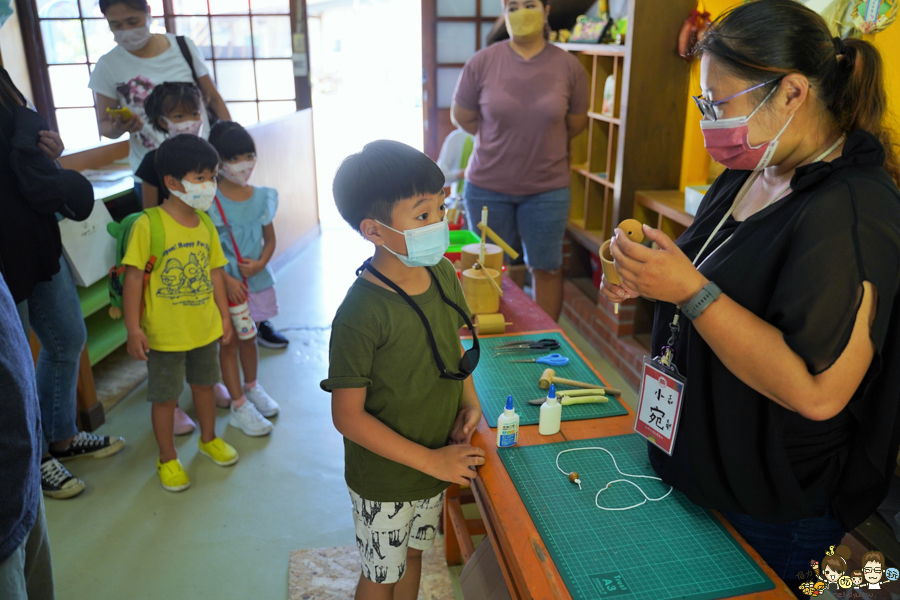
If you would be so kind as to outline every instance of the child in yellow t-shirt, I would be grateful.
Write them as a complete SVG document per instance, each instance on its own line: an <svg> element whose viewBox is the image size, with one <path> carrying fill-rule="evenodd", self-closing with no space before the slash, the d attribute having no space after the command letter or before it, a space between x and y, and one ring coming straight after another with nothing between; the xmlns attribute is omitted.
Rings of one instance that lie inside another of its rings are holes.
<svg viewBox="0 0 900 600"><path fill-rule="evenodd" d="M154 432L160 451L156 467L163 487L171 492L189 488L190 481L178 458L174 442L174 411L186 377L191 387L201 432L200 451L221 466L234 465L239 459L234 448L216 436L213 385L219 381L217 341L229 342L234 335L225 292L222 267L227 264L217 233L200 213L209 208L216 191L217 153L209 143L197 136L177 136L167 140L158 148L155 163L160 179L170 192L170 199L157 210L165 237L164 249L143 290L144 270L151 253L151 218L145 214L134 223L123 263L126 267L123 295L124 320L128 333L127 350L135 359L148 361L148 391Z"/></svg>

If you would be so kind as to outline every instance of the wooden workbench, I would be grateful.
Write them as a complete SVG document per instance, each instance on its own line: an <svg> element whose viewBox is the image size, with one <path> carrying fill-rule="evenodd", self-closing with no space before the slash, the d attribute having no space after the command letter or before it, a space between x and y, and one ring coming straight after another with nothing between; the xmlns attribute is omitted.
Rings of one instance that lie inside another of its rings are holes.
<svg viewBox="0 0 900 600"><path fill-rule="evenodd" d="M484 531L491 541L511 596L515 599L572 599L565 584L500 459L495 442L496 434L483 417L471 442L486 451L486 460L472 486L471 493L481 512ZM553 436L540 436L537 425L520 426L518 445L531 445L627 434L632 432L634 414L630 409L628 415L599 419L562 422L560 432ZM559 329L558 325L515 285L505 278L500 311L515 324L506 330L510 333ZM776 584L775 590L737 597L772 600L778 598L793 599L794 595L759 556L720 514L715 513L729 531ZM467 528L460 522L461 510L448 510L444 535L447 547L459 549L461 540L457 539L457 532ZM458 486L452 486L447 497L459 496Z"/></svg>

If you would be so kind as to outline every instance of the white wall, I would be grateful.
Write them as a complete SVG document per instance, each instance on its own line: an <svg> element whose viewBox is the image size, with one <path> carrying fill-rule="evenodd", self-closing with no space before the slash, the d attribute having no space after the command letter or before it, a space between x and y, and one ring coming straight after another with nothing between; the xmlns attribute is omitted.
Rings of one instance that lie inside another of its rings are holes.
<svg viewBox="0 0 900 600"><path fill-rule="evenodd" d="M30 98L32 97L32 92L18 19L14 13L0 29L0 60L16 85L23 94Z"/></svg>

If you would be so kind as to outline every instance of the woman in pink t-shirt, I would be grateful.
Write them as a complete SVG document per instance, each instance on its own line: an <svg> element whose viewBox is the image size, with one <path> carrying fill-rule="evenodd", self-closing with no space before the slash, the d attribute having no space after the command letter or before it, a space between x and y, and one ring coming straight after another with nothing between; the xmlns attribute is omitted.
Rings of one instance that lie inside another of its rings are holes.
<svg viewBox="0 0 900 600"><path fill-rule="evenodd" d="M571 200L568 141L586 128L589 96L587 75L576 57L546 42L544 35L546 20L550 7L539 0L504 0L504 14L511 39L481 50L466 63L456 89L451 114L454 123L475 136L474 150L468 165L463 195L473 230L484 205L488 207L491 227L511 245L524 245L526 263L533 274L535 300L553 319L559 319L562 303L562 244Z"/></svg>

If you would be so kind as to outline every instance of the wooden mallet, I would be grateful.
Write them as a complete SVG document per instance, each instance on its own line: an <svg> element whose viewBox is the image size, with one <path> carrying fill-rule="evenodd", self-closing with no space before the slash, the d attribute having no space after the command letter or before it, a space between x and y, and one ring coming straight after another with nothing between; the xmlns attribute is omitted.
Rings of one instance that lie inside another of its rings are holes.
<svg viewBox="0 0 900 600"><path fill-rule="evenodd" d="M547 368L543 372L539 381L539 387L545 390L549 389L551 384L564 385L586 389L594 389L603 390L607 395L620 396L622 392L617 389L566 379L556 377L555 371L551 368Z"/></svg>

